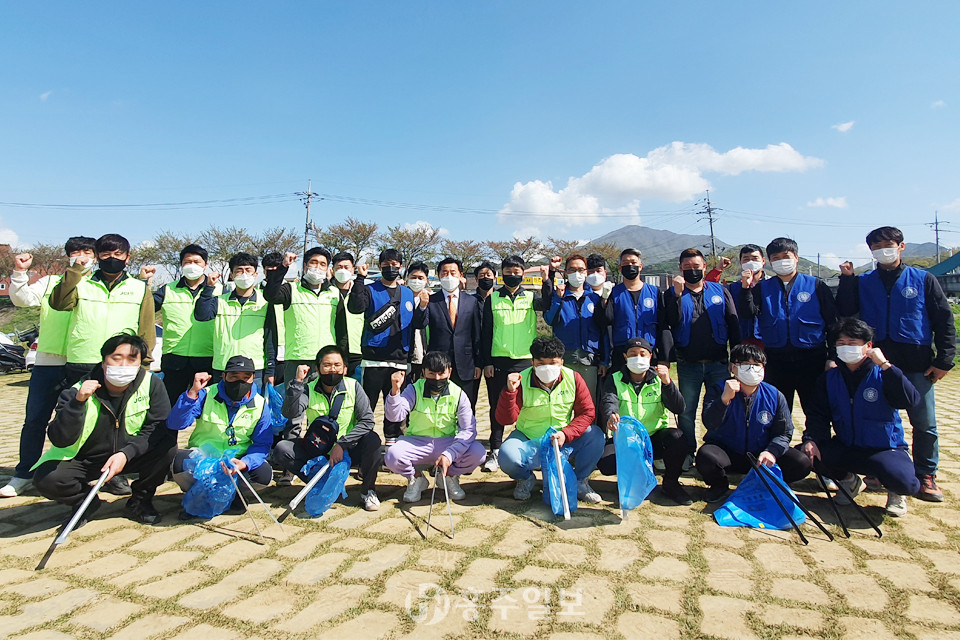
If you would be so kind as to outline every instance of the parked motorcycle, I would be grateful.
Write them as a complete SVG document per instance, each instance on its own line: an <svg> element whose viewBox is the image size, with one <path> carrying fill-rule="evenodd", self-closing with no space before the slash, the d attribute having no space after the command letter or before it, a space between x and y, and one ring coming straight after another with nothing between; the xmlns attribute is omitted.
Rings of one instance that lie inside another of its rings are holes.
<svg viewBox="0 0 960 640"><path fill-rule="evenodd" d="M25 355L25 349L23 346L16 344L5 335L0 334L0 372L5 373L16 370L26 370Z"/></svg>

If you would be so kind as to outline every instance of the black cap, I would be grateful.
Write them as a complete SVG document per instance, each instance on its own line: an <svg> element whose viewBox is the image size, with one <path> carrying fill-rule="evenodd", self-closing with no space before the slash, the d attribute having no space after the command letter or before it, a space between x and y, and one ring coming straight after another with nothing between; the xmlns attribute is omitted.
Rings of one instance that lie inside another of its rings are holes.
<svg viewBox="0 0 960 640"><path fill-rule="evenodd" d="M252 359L241 355L230 357L223 372L255 372L255 367Z"/></svg>
<svg viewBox="0 0 960 640"><path fill-rule="evenodd" d="M630 339L626 343L625 350L634 347L641 347L653 353L653 349L650 343L645 339L641 337L635 337Z"/></svg>

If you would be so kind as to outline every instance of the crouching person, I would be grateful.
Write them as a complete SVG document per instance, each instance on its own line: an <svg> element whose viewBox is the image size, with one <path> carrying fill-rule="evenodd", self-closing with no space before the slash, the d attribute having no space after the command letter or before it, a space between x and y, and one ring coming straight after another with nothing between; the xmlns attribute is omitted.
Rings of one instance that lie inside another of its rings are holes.
<svg viewBox="0 0 960 640"><path fill-rule="evenodd" d="M875 476L888 491L886 510L890 516L902 516L907 514L906 496L916 495L921 487L908 451L898 410L912 408L921 401L921 395L900 369L890 363L880 349L872 346L873 330L861 320L845 319L835 331L837 356L844 364L829 370L820 377L808 415L801 449L812 462L819 458L822 462L821 469L827 477L838 479L853 498L865 487L858 474ZM836 496L837 503L848 504L842 493Z"/></svg>
<svg viewBox="0 0 960 640"><path fill-rule="evenodd" d="M284 440L277 444L272 457L277 465L307 481L301 469L308 461L320 455L328 456L331 466L341 461L345 450L349 453L351 464L357 466L361 480L361 498L366 511L376 511L381 506L375 490L377 475L381 462L381 439L374 431L374 415L368 398L356 379L345 377L346 367L343 352L335 344L322 347L317 356L318 379L308 385L306 379L310 370L310 365L299 365L296 378L287 382L282 414L290 420L305 414L304 433L291 432L292 439ZM335 444L323 435L329 428L335 432Z"/></svg>
<svg viewBox="0 0 960 640"><path fill-rule="evenodd" d="M476 441L476 419L468 396L460 387L451 381L452 363L447 353L432 350L424 356L421 378L401 392L406 373L398 371L391 376L392 389L385 402L385 414L388 421L402 422L409 417L407 431L385 454L385 464L391 471L407 478L408 486L402 497L405 502L418 502L423 491L429 487L429 480L415 468L419 465L438 466L447 477L446 487L451 499L460 500L466 496L457 479L461 474L469 474L483 462L486 456L484 446Z"/></svg>
<svg viewBox="0 0 960 640"><path fill-rule="evenodd" d="M671 379L667 365L650 366L654 348L644 338L632 338L626 342L626 362L623 369L608 376L604 383L600 404L600 412L603 422L611 433L618 428L621 417L628 416L635 418L644 426L651 439L654 458L664 460L664 469L661 492L670 499L681 505L689 505L693 502L679 482L683 464L688 452L685 436L679 428L670 428L668 413L682 414L685 407L684 400L676 384ZM616 455L612 437L608 439L597 469L604 475L617 474Z"/></svg>
<svg viewBox="0 0 960 640"><path fill-rule="evenodd" d="M257 371L253 359L236 354L227 361L221 379L214 388L205 388L212 378L211 374L204 372L196 373L192 387L182 394L171 410L167 422L168 429L177 432L196 424L188 442L188 449L177 451L173 463L173 478L185 492L194 484L193 474L184 470L184 463L195 449L207 446L222 454L228 450L237 450L229 466L224 465L227 474L243 473L254 487L264 487L270 484L273 470L266 459L273 441L270 412L265 411L266 401L260 394L254 379ZM227 511L229 515L243 512L243 506L239 493ZM179 519L186 520L195 517L182 510ZM242 483L238 483L238 489L243 490Z"/></svg>
<svg viewBox="0 0 960 640"><path fill-rule="evenodd" d="M527 455L524 444L530 440L538 440L551 428L559 429L553 436L561 447L568 443L572 448L573 465L578 482L578 497L586 502L597 503L602 499L589 485L588 477L595 468L604 448L603 432L594 425L595 407L586 383L579 374L563 366L564 344L557 338L537 337L530 346L533 367L508 375L506 388L500 395L496 410L496 418L502 424L515 424L516 428L502 444L499 456L500 468L517 482L513 497L518 500L529 499L535 482L532 471L541 465L539 451L532 457Z"/></svg>
<svg viewBox="0 0 960 640"><path fill-rule="evenodd" d="M48 428L48 438L53 446L34 465L36 489L45 497L72 507L76 511L90 490L88 483L98 479L103 472L109 470L108 480L119 473L137 473L140 477L132 484L132 493L125 506L127 516L146 524L157 524L162 518L151 502L156 490L164 479L175 449L162 434L163 424L170 410L170 403L161 380L140 366L148 353L145 341L137 335L121 334L108 339L99 350L103 361L85 378L60 394L55 415ZM77 526L85 524L101 506L100 498L94 497Z"/></svg>
<svg viewBox="0 0 960 640"><path fill-rule="evenodd" d="M717 502L725 497L729 489L727 472L748 473L752 466L746 454L755 455L759 463L768 466L779 465L784 481L789 484L806 477L811 469L811 462L796 449L789 448L794 429L790 410L782 393L763 380L767 359L763 350L754 344L741 344L732 348L730 356L730 371L735 377L708 389L705 399L702 420L707 431L704 437L705 443L696 454L696 468L709 488L706 495L707 502Z"/></svg>

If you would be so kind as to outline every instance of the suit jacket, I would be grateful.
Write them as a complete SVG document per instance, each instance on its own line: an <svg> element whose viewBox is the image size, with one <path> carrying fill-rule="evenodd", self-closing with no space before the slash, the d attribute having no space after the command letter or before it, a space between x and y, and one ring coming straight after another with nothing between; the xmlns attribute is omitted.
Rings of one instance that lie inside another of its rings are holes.
<svg viewBox="0 0 960 640"><path fill-rule="evenodd" d="M481 309L475 297L461 290L458 294L457 326L452 328L445 292L441 291L431 295L423 319L423 327L427 328L429 336L427 351L441 351L447 353L453 361L453 368L461 380L473 380L475 367L479 366L476 359L479 353Z"/></svg>

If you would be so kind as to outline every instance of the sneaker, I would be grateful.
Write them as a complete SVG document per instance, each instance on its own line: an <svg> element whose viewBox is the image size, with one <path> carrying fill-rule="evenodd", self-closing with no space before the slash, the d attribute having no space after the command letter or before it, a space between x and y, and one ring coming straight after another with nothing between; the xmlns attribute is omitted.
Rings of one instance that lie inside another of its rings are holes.
<svg viewBox="0 0 960 640"><path fill-rule="evenodd" d="M377 511L380 506L380 502L374 490L372 489L366 493L361 495L365 511Z"/></svg>
<svg viewBox="0 0 960 640"><path fill-rule="evenodd" d="M536 478L532 473L528 478L518 480L515 488L513 494L514 499L521 501L527 500L531 497L531 493L535 484Z"/></svg>
<svg viewBox="0 0 960 640"><path fill-rule="evenodd" d="M838 484L844 488L850 496L850 498L856 498L865 486L859 475L851 473L844 478L839 480ZM834 499L837 504L842 505L849 505L851 502L843 492L838 492Z"/></svg>
<svg viewBox="0 0 960 640"><path fill-rule="evenodd" d="M655 459L653 463L654 469L657 471L665 471L665 465L662 459Z"/></svg>
<svg viewBox="0 0 960 640"><path fill-rule="evenodd" d="M160 522L162 517L152 504L152 496L139 496L133 495L127 501L124 510L127 517L133 520L150 525L154 525Z"/></svg>
<svg viewBox="0 0 960 640"><path fill-rule="evenodd" d="M481 468L481 472L495 472L499 470L499 466L498 459L499 450L492 450L483 464Z"/></svg>
<svg viewBox="0 0 960 640"><path fill-rule="evenodd" d="M866 475L863 479L865 486L865 491L870 492L880 493L886 491L877 477L870 475Z"/></svg>
<svg viewBox="0 0 960 640"><path fill-rule="evenodd" d="M724 484L708 487L705 498L707 503L715 503L724 499L727 495L730 489L728 484L724 483Z"/></svg>
<svg viewBox="0 0 960 640"><path fill-rule="evenodd" d="M682 472L686 473L694 466L695 460L694 456L688 453L683 463L681 468Z"/></svg>
<svg viewBox="0 0 960 640"><path fill-rule="evenodd" d="M678 504L681 505L692 505L693 502L689 495L679 482L663 482L661 486L661 493Z"/></svg>
<svg viewBox="0 0 960 640"><path fill-rule="evenodd" d="M824 477L824 483L826 487L827 491L835 493L839 492L839 489L836 483L833 479Z"/></svg>
<svg viewBox="0 0 960 640"><path fill-rule="evenodd" d="M450 498L455 501L462 500L466 495L459 483L459 478L456 476L448 476L446 479L446 490L448 491ZM444 481L441 477L441 483Z"/></svg>
<svg viewBox="0 0 960 640"><path fill-rule="evenodd" d="M281 477L277 479L276 484L278 486L289 486L293 483L295 476L291 471L286 471Z"/></svg>
<svg viewBox="0 0 960 640"><path fill-rule="evenodd" d="M595 491L592 488L589 484L588 479L578 481L577 490L578 499L588 503L596 504L601 502L602 500L601 496Z"/></svg>
<svg viewBox="0 0 960 640"><path fill-rule="evenodd" d="M5 498L18 496L32 487L32 479L26 478L22 478L12 477L4 487L0 488L0 496Z"/></svg>
<svg viewBox="0 0 960 640"><path fill-rule="evenodd" d="M104 492L119 496L127 496L133 494L128 481L121 475L116 475L104 484L100 489Z"/></svg>
<svg viewBox="0 0 960 640"><path fill-rule="evenodd" d="M89 522L102 505L102 501L97 497L95 496L80 519L74 527L73 531L78 530ZM62 531L80 508L80 503L72 509L70 514L61 526L59 531Z"/></svg>
<svg viewBox="0 0 960 640"><path fill-rule="evenodd" d="M893 517L901 517L906 515L908 511L907 506L906 496L891 492L887 492L887 500L885 509L887 514Z"/></svg>
<svg viewBox="0 0 960 640"><path fill-rule="evenodd" d="M423 475L419 473L409 479L407 487L402 497L403 502L411 503L420 501L422 492L428 489L430 485L429 480Z"/></svg>
<svg viewBox="0 0 960 640"><path fill-rule="evenodd" d="M385 439L385 443L386 447L389 447L393 445L397 442L398 438L394 437L388 437L386 438Z"/></svg>
<svg viewBox="0 0 960 640"><path fill-rule="evenodd" d="M936 477L934 473L933 475L918 475L921 485L920 490L915 497L922 500L932 502L943 502L944 498L943 493L936 484Z"/></svg>

